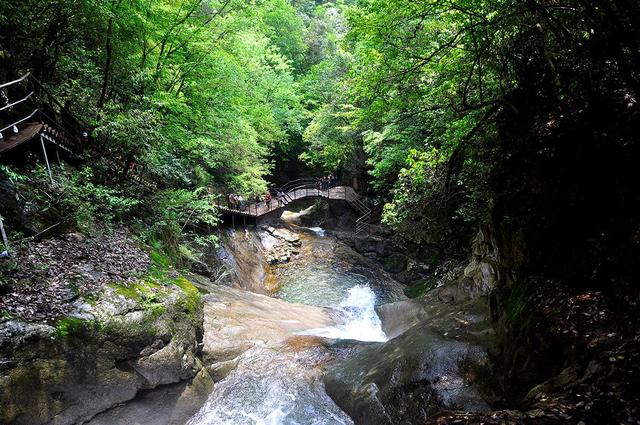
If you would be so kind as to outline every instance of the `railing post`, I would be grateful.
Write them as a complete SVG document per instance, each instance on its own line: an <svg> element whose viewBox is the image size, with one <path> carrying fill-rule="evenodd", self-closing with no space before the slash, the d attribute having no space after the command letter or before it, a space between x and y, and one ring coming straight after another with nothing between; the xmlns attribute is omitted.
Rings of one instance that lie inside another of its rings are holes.
<svg viewBox="0 0 640 425"><path fill-rule="evenodd" d="M42 134L40 134L40 137L41 145L45 161L50 179L51 183L54 184L53 177L52 179L52 174L48 158Z"/></svg>

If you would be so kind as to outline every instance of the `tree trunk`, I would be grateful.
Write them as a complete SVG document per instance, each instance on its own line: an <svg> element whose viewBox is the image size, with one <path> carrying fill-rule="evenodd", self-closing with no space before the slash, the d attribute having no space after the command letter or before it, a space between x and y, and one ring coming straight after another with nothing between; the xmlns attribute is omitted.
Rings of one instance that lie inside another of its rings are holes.
<svg viewBox="0 0 640 425"><path fill-rule="evenodd" d="M105 104L109 79L110 79L113 56L113 35L114 15L122 0L113 0L112 2L108 24L105 47L106 54L105 65L103 72L103 78L99 101L98 102L98 107L101 108Z"/></svg>

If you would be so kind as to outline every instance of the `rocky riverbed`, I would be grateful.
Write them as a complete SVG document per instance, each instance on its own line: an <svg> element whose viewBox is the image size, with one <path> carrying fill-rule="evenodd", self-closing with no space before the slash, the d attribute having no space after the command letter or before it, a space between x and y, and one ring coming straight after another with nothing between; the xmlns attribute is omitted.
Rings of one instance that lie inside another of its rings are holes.
<svg viewBox="0 0 640 425"><path fill-rule="evenodd" d="M482 291L467 291L463 279L453 279L421 300L407 300L402 286L381 262L322 229L280 225L225 233L218 257L228 270L216 283L202 275L179 275L154 254L139 250L142 267L117 283L105 279L73 299L65 315L39 322L6 315L0 324L0 388L3 423L30 424L203 424L308 423L328 424L416 422L444 410L486 411L496 398L487 388L493 339ZM91 253L97 251L85 246L86 260L96 270L100 263ZM118 275L105 261L98 276ZM81 238L66 236L63 243L91 243Z"/></svg>

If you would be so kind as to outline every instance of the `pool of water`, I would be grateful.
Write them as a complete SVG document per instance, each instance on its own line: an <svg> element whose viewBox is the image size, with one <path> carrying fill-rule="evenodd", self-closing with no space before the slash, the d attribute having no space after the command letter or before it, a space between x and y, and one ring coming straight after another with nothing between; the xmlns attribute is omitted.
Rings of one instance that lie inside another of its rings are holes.
<svg viewBox="0 0 640 425"><path fill-rule="evenodd" d="M275 267L275 273L280 282L280 288L272 295L289 302L336 308L342 307L346 300L357 295L350 292L354 287L370 288L374 298L366 297L377 305L399 300L404 298L402 287L379 269L376 265L359 255L332 236L326 236L321 228L310 228L311 232L301 233L303 244L301 255L293 262ZM362 296L364 291L359 291Z"/></svg>

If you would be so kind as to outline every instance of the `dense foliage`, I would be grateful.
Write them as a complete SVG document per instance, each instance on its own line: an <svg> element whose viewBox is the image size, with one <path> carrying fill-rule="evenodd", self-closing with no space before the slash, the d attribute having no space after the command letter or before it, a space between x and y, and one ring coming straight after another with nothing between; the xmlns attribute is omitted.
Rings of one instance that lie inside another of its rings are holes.
<svg viewBox="0 0 640 425"><path fill-rule="evenodd" d="M577 216L584 207L590 214L608 204L625 205L628 215L636 202L629 198L610 199L612 192L604 188L637 178L628 167L614 167L634 156L633 122L638 113L639 33L633 21L640 11L635 3L619 0L598 2L542 0L514 1L447 1L363 0L345 10L347 30L337 56L326 69L331 70L333 95L314 111L314 119L305 133L310 161L328 168L361 166L363 160L374 192L388 195L383 220L412 239L464 246L478 224L497 219L518 220L548 201L540 198L555 191L558 205L567 199L590 200L574 207ZM526 174L534 166L550 176ZM515 206L524 199L536 199L535 204ZM559 182L565 182L570 175L572 183L560 190ZM509 207L503 207L502 199L513 198ZM593 220L601 220L607 213L601 210ZM549 215L541 212L542 220L553 221ZM542 189L542 182L550 181L549 187ZM625 232L633 232L631 223Z"/></svg>
<svg viewBox="0 0 640 425"><path fill-rule="evenodd" d="M66 201L74 210L57 209L52 220L83 223L124 218L122 207L156 230L147 236L172 241L192 225L215 226L215 194L232 192L252 196L266 193L275 158L297 159L307 118L305 107L313 103L321 89L312 90L315 68L335 46L335 41L325 45L332 25L326 8L309 2L294 6L286 0L251 2L240 0L125 1L119 0L9 1L0 3L0 80L10 80L29 71L75 114L89 123L93 144L86 154L83 170L54 170L65 182L47 182L42 172L26 173L22 192L33 186L34 191L24 194L50 213L39 193L55 193L61 185L73 188L75 195ZM103 213L103 206L94 200L115 192L123 199L117 211ZM91 211L81 206L95 205Z"/></svg>
<svg viewBox="0 0 640 425"><path fill-rule="evenodd" d="M524 214L501 204L519 188L532 200L538 190L515 178L514 168L531 166L518 160L535 158L536 167L558 168L561 150L599 152L574 171L583 179L585 168L598 166L594 159L632 147L630 123L637 112L639 55L637 30L633 23L639 7L625 0L573 1L541 0L449 1L367 0L322 3L310 0L184 0L180 1L106 0L8 0L0 5L0 45L3 79L31 69L60 99L71 102L71 110L93 124L92 184L115 189L155 223L164 223L164 198L184 199L183 208L190 212L183 190L199 194L199 202L217 193L240 192L247 196L264 193L268 185L306 173L337 172L345 182L356 176L370 192L384 199L383 222L414 240L463 247L480 223ZM583 144L536 145L528 140L552 139L563 132L574 133L570 122L583 122L592 129L582 134ZM601 192L614 181L603 179L591 183ZM616 119L605 119L601 112L617 112ZM203 211L203 222L213 223ZM599 148L610 142L614 149ZM559 190L557 199L568 196ZM613 180L633 178L620 175Z"/></svg>
<svg viewBox="0 0 640 425"><path fill-rule="evenodd" d="M34 234L53 228L62 231L125 222L146 242L178 263L191 259L194 271L200 259L194 252L212 246L211 231L221 220L214 206L222 193L240 193L250 199L289 179L331 173L368 195L374 214L413 251L436 252L452 264L468 263L470 245L482 282L469 283L490 290L491 315L503 340L504 373L500 374L507 397L522 399L520 392L558 374L555 384L565 386L564 371L574 370L578 382L606 370L588 356L614 368L603 381L608 401L593 405L584 399L592 390L578 386L573 406L587 409L573 420L626 423L638 419L616 403L629 404L617 394L632 394L636 379L619 366L624 359L636 370L640 239L640 142L640 2L629 0L83 0L1 0L0 5L0 83L29 71L88 125L92 143L75 165L55 166L53 178L30 158L0 166L0 215L13 208L8 228ZM623 352L613 350L615 335L627 337ZM426 280L409 291L417 295L431 285ZM628 383L608 382L615 375L629 375ZM498 423L500 418L494 415L477 423ZM535 415L530 423L546 423Z"/></svg>

